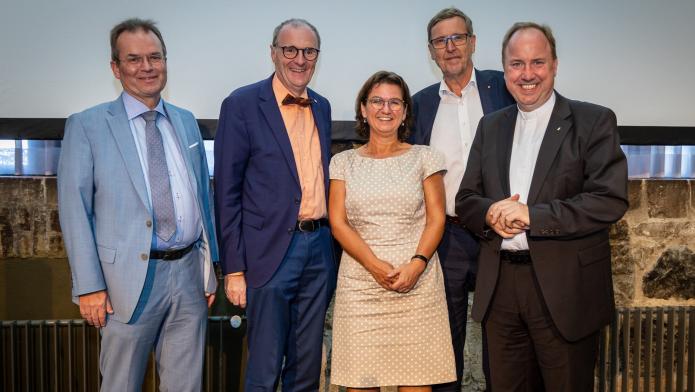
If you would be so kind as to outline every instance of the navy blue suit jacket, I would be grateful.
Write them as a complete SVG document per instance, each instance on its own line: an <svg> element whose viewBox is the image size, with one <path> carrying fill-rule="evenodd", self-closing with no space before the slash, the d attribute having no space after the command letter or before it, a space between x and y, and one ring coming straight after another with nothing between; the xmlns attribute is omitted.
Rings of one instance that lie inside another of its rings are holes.
<svg viewBox="0 0 695 392"><path fill-rule="evenodd" d="M413 96L413 105L414 127L410 139L410 143L429 145L434 122L440 101L439 90L440 83L438 82L421 90ZM493 70L480 70L474 69L484 115L490 113L516 103L506 88L502 72Z"/></svg>
<svg viewBox="0 0 695 392"><path fill-rule="evenodd" d="M295 161L290 142L272 87L272 76L267 79L235 90L222 102L214 149L215 162L214 168L216 219L219 234L221 267L224 273L244 271L248 287L260 287L270 279L282 261L294 232L302 195ZM313 100L312 111L319 135L326 192L328 188L331 133L331 109L328 100L309 89L308 96Z"/></svg>

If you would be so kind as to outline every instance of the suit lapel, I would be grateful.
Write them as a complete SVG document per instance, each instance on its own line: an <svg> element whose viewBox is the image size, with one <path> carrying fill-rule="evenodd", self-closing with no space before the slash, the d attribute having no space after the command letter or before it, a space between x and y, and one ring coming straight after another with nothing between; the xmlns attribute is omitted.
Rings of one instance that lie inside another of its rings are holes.
<svg viewBox="0 0 695 392"><path fill-rule="evenodd" d="M501 119L497 133L498 137L496 144L499 152L498 157L499 157L498 166L500 172L499 177L501 181L501 186L503 190L505 198L510 197L510 186L509 177L510 163L517 113L517 107L513 106L505 111Z"/></svg>
<svg viewBox="0 0 695 392"><path fill-rule="evenodd" d="M436 87L427 92L426 96L419 103L424 107L419 111L423 117L423 125L422 140L418 141L422 144L429 145L431 140L431 136L436 115L440 102L441 98L439 95L439 83Z"/></svg>
<svg viewBox="0 0 695 392"><path fill-rule="evenodd" d="M476 69L474 70L476 77L476 82L483 112L485 115L493 111L493 107L492 99L491 95L493 91L496 91L495 86L493 86L494 80L489 80L483 77L482 73L481 73Z"/></svg>
<svg viewBox="0 0 695 392"><path fill-rule="evenodd" d="M541 144L533 174L527 201L528 206L534 204L543 185L560 147L564 139L568 133L572 125L569 119L571 112L569 104L565 98L556 93L556 102Z"/></svg>
<svg viewBox="0 0 695 392"><path fill-rule="evenodd" d="M259 96L261 110L276 141L297 184L300 184L290 140L272 88L272 81L273 75L262 84Z"/></svg>
<svg viewBox="0 0 695 392"><path fill-rule="evenodd" d="M122 97L111 103L108 110L107 122L120 152L127 170L135 189L143 204L149 209L150 205L146 185L140 160L124 106Z"/></svg>
<svg viewBox="0 0 695 392"><path fill-rule="evenodd" d="M189 154L189 140L187 136L186 129L179 113L176 109L172 108L168 103L164 102L164 106L170 121L174 130L174 134L176 138L177 145L179 152L184 160L192 189L197 190L197 185L195 173L193 169L191 160Z"/></svg>
<svg viewBox="0 0 695 392"><path fill-rule="evenodd" d="M309 98L313 101L311 106L312 114L317 130L319 138L322 162L322 168L324 172L324 181L328 181L329 176L328 171L328 164L330 160L330 152L331 136L329 124L324 123L323 109L322 108L315 97L315 93L311 90L307 90Z"/></svg>

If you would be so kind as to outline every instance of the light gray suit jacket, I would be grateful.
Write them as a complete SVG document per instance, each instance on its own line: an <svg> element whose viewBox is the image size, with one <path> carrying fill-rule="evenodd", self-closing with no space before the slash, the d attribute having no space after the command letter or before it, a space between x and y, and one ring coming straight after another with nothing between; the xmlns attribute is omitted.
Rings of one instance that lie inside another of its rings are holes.
<svg viewBox="0 0 695 392"><path fill-rule="evenodd" d="M71 268L73 300L77 303L77 296L106 289L115 313L111 317L122 322L129 322L142 291L146 275L152 239L153 217L144 177L137 150L122 99L102 104L70 116L67 120L58 170L58 192L60 223ZM218 260L211 199L209 175L203 142L197 123L192 113L164 102L164 106L177 137L179 147L187 167L191 185L197 189L196 197L203 224L202 237L197 247L205 292L214 293L217 285L211 261Z"/></svg>

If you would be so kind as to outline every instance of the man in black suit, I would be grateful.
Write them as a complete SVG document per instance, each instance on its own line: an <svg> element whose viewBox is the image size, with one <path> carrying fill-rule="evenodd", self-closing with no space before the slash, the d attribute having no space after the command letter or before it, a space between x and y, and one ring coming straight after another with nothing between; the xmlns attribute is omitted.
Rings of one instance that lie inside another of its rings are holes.
<svg viewBox="0 0 695 392"><path fill-rule="evenodd" d="M430 55L443 73L443 80L424 89L413 96L415 125L411 139L411 143L430 145L443 152L446 159L445 187L447 220L444 235L437 250L444 274L447 303L456 363L457 382L433 386L435 391L460 391L463 371L463 352L465 339L468 297L468 292L474 288L478 251L478 241L461 226L455 211L455 197L464 173L469 151L473 141L478 122L483 115L513 104L514 100L506 90L502 72L498 71L474 69L472 59L476 42L471 19L457 8L446 8L437 13L430 21L427 29Z"/></svg>
<svg viewBox="0 0 695 392"><path fill-rule="evenodd" d="M610 250L608 235L609 225L621 218L627 208L627 164L620 146L615 115L611 110L597 105L566 99L554 91L557 62L554 37L549 27L529 22L515 24L505 35L502 51L506 85L518 104L482 118L480 122L467 167L456 201L456 211L465 225L482 238L472 318L482 322L487 333L492 387L496 391L593 391L593 377L600 328L609 323L614 311Z"/></svg>

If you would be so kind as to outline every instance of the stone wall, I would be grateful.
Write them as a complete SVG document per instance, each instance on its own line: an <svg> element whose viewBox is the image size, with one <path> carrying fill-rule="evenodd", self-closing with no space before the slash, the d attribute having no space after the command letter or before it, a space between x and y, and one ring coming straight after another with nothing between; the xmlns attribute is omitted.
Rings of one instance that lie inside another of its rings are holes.
<svg viewBox="0 0 695 392"><path fill-rule="evenodd" d="M624 218L611 228L614 285L616 302L619 306L640 307L638 306L695 305L695 222L695 180L631 180L629 184L629 195L630 207Z"/></svg>
<svg viewBox="0 0 695 392"><path fill-rule="evenodd" d="M624 218L611 228L615 296L618 306L654 306L695 305L695 199L695 180L630 180L629 185L630 208ZM66 318L79 317L74 306L70 304L69 274L58 219L55 177L16 178L12 177L0 177L0 260L0 319L33 318ZM471 322L468 329L466 359L465 391L480 391L485 388L480 365L480 326ZM330 349L330 318L326 332L326 347ZM322 390L337 390L333 386Z"/></svg>

